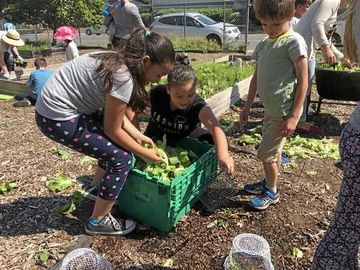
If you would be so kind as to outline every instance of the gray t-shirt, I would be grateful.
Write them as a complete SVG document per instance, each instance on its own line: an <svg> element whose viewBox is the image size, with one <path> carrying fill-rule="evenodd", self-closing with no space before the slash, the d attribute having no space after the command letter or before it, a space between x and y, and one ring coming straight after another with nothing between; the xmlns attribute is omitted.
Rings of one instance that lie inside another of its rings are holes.
<svg viewBox="0 0 360 270"><path fill-rule="evenodd" d="M65 121L76 117L81 114L91 114L104 107L104 82L96 70L100 61L88 54L77 58L72 61L68 62L55 72L53 76L48 80L36 102L36 110L40 115L53 120ZM114 75L113 80L113 86L110 95L126 103L129 102L133 89L133 80L126 66L122 66Z"/></svg>
<svg viewBox="0 0 360 270"><path fill-rule="evenodd" d="M252 56L257 62L257 90L265 110L268 115L281 117L289 114L293 106L297 81L294 64L299 57L307 57L307 47L304 40L301 35L290 30L287 33L275 39L267 38L260 42L256 47Z"/></svg>
<svg viewBox="0 0 360 270"><path fill-rule="evenodd" d="M138 9L136 5L132 3L126 3L123 6L119 5L116 7L113 16L115 27L115 36L121 38L129 39L130 36L136 28L145 28L144 24L143 23Z"/></svg>

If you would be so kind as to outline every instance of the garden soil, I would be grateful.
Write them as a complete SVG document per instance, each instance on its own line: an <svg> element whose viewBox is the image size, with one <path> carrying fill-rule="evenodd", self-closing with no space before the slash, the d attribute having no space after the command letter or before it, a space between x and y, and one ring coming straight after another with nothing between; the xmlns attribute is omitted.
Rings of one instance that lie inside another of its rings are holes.
<svg viewBox="0 0 360 270"><path fill-rule="evenodd" d="M323 235L332 217L341 181L342 171L337 160L317 158L297 161L297 168L284 170L280 178L280 202L261 212L251 210L248 206L249 196L244 194L242 188L245 183L263 178L262 167L254 155L242 152L236 141L236 137L230 132L231 151L236 163L235 177L228 179L240 194L218 206L213 213L205 212L198 208L194 209L179 222L173 231L168 234L163 234L141 223L134 232L124 237L92 237L84 235L83 225L90 213L94 203L84 199L72 216L65 217L58 213L56 209L69 201L74 190L90 183L96 163L84 160L82 156L51 141L41 134L34 123L34 108L14 108L11 101L2 101L0 105L0 183L14 182L18 187L0 196L0 269L29 269L34 270L45 269L61 258L70 250L77 247L90 247L104 255L113 265L115 269L209 269L213 270L222 269L224 260L229 253L233 238L240 233L254 233L262 236L270 243L272 259L276 269L309 269L316 247ZM311 117L313 121L322 127L324 131L323 135L338 140L340 132L354 107L329 105L323 105L320 115ZM60 175L66 175L76 180L75 186L61 193L54 194L46 188L45 182ZM264 110L260 106L251 113L251 123L260 122ZM72 154L66 161L53 153L57 149L64 149ZM46 262L39 261L39 253L46 250L51 255ZM222 117L236 121L237 117L234 112L230 112ZM296 248L304 252L302 258L294 256L292 252Z"/></svg>

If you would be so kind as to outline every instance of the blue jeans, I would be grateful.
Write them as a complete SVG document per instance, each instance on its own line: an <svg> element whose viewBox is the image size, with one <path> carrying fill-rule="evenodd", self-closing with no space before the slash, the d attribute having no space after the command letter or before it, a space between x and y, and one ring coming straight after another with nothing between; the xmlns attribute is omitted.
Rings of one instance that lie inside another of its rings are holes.
<svg viewBox="0 0 360 270"><path fill-rule="evenodd" d="M307 113L309 98L311 94L312 82L313 79L315 74L315 69L316 63L315 58L308 60L308 88L306 96L304 102L303 107L303 111L301 116L299 120L299 122L306 122L307 120Z"/></svg>

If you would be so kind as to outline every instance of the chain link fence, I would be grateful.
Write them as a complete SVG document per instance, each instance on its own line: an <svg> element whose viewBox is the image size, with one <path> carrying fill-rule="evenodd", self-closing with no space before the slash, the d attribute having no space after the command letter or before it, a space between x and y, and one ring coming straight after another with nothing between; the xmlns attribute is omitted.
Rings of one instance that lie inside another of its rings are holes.
<svg viewBox="0 0 360 270"><path fill-rule="evenodd" d="M154 31L163 33L170 37L177 51L200 52L241 52L246 53L249 49L249 32L256 30L256 20L254 23L254 14L250 0L221 1L211 0L187 0L183 1L167 0L153 0L151 5L147 5L143 4L138 6L141 17L145 25ZM102 47L106 48L108 41L105 26L91 26L79 29L80 34L76 40L77 46L92 47ZM53 29L44 29L40 27L29 29L25 29L20 27L19 31L23 39L29 42L44 42L51 43L53 33Z"/></svg>
<svg viewBox="0 0 360 270"><path fill-rule="evenodd" d="M194 51L234 51L246 53L248 40L250 7L250 0L224 1L207 1L195 0L186 2L180 1L152 0L152 5L144 5L139 8L144 24L154 31L163 33L170 37L177 50Z"/></svg>

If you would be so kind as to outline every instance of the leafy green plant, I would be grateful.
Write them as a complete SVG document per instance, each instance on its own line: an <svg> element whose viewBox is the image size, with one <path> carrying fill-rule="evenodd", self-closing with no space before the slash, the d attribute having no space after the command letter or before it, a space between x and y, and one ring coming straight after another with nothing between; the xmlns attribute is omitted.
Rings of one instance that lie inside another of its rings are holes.
<svg viewBox="0 0 360 270"><path fill-rule="evenodd" d="M227 63L203 62L194 62L193 67L195 69L198 80L198 86L197 90L198 94L204 98L208 98L212 96L218 92L223 90L234 85L244 79L250 76L254 73L254 65L247 65L241 69L237 66L232 66Z"/></svg>
<svg viewBox="0 0 360 270"><path fill-rule="evenodd" d="M61 160L65 160L69 159L72 155L73 154L65 150L58 148L59 149L54 149L53 152L53 154L58 155L56 156L60 157Z"/></svg>
<svg viewBox="0 0 360 270"><path fill-rule="evenodd" d="M323 139L308 138L297 135L289 138L287 140L284 147L284 152L290 159L295 160L298 158L317 158L315 157L326 158L339 159L340 157L337 143L330 139L323 138ZM246 145L256 145L260 143L261 139L261 125L260 125L252 129L248 130L248 134L243 134L238 137L238 140L242 143ZM291 168L294 164L290 163L288 167Z"/></svg>
<svg viewBox="0 0 360 270"><path fill-rule="evenodd" d="M83 157L82 158L80 162L83 163L90 163L96 161L96 159L92 157L86 155Z"/></svg>
<svg viewBox="0 0 360 270"><path fill-rule="evenodd" d="M16 183L12 183L7 182L0 184L0 194L4 194L9 192L13 189L17 187L17 184Z"/></svg>
<svg viewBox="0 0 360 270"><path fill-rule="evenodd" d="M327 64L326 63L320 64L320 68L321 67L325 69L340 71L344 71L357 72L355 71L359 72L360 71L360 67L357 66L352 68L348 68L344 66L343 66L341 62L339 62L333 65Z"/></svg>
<svg viewBox="0 0 360 270"><path fill-rule="evenodd" d="M47 249L43 249L39 252L38 257L38 259L41 264L46 264L46 263L48 260L50 256L50 254L48 250Z"/></svg>
<svg viewBox="0 0 360 270"><path fill-rule="evenodd" d="M46 183L46 187L47 185L48 189L54 192L60 192L65 190L74 184L76 181L64 175L61 175L57 177L57 178L49 180Z"/></svg>
<svg viewBox="0 0 360 270"><path fill-rule="evenodd" d="M292 256L296 258L302 258L303 256L303 251L302 251L299 249L295 247L296 248L293 248Z"/></svg>
<svg viewBox="0 0 360 270"><path fill-rule="evenodd" d="M158 141L156 144L156 151L160 154L162 158L161 162L157 163L148 163L140 159L136 161L135 168L136 168L162 180L163 182L168 183L174 178L179 175L198 158L192 151L185 150L181 148L175 148L165 145L165 143Z"/></svg>
<svg viewBox="0 0 360 270"><path fill-rule="evenodd" d="M62 206L57 209L58 212L64 215L68 215L72 213L72 212L76 210L76 206L74 201L72 199L71 201Z"/></svg>

